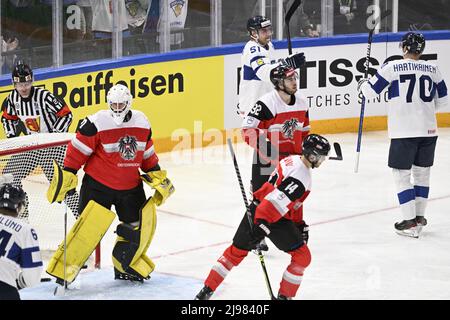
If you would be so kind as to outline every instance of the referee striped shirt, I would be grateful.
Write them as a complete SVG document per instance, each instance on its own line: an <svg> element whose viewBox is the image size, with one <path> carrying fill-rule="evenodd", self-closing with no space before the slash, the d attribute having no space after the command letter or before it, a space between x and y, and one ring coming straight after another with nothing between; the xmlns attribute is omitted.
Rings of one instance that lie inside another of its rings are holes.
<svg viewBox="0 0 450 320"><path fill-rule="evenodd" d="M72 121L73 116L68 106L62 101L54 96L52 93L45 89L32 86L30 96L26 98L21 97L17 90L14 89L4 101L2 105L2 109L3 113L1 118L5 133L7 138L19 136L20 132L16 129L21 121L24 125L27 135L39 133L67 132Z"/></svg>

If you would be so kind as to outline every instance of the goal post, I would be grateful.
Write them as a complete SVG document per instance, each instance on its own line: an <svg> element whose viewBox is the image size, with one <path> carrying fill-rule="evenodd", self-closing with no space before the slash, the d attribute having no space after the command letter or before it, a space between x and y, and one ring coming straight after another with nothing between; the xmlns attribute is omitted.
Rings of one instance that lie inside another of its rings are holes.
<svg viewBox="0 0 450 320"><path fill-rule="evenodd" d="M13 185L21 186L27 194L27 206L25 212L19 216L30 224L36 231L39 237L39 244L44 256L55 251L64 238L64 214L66 204L68 208L68 229L73 225L78 215L78 193L71 196L66 197L66 203L49 203L46 198L46 194L53 175L53 158L62 166L68 144L75 135L74 133L41 133L0 140L0 174L12 174L14 178ZM100 251L98 248L95 252L95 267L100 267ZM79 176L78 182L83 179ZM79 175L83 173L81 169Z"/></svg>

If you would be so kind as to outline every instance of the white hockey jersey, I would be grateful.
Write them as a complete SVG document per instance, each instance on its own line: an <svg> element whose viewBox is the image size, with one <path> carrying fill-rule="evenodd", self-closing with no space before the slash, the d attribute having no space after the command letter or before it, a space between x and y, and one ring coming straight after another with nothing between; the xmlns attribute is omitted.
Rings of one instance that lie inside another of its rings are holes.
<svg viewBox="0 0 450 320"><path fill-rule="evenodd" d="M251 40L248 41L243 50L241 58L241 64L242 68L240 72L239 99L239 111L242 116L245 116L251 109L262 95L271 91L274 87L270 80L270 71L280 64L271 60L271 56L273 56L274 48L271 42L266 46L261 45L255 41Z"/></svg>
<svg viewBox="0 0 450 320"><path fill-rule="evenodd" d="M376 96L382 92L387 87L389 100L387 113L388 115L388 134L391 139L398 138L420 137L437 136L437 125L435 113L436 109L443 108L448 102L448 97L447 88L437 66L431 62L420 60L405 59L399 60L391 61L383 65L373 77L367 82L361 86L361 90L366 98L371 98Z"/></svg>
<svg viewBox="0 0 450 320"><path fill-rule="evenodd" d="M93 14L92 23L92 31L107 32L109 33L113 31L112 16L112 0L91 0L92 14ZM119 30L123 31L128 29L128 24L126 12L125 1L118 1L118 8L120 19L119 24L120 22Z"/></svg>
<svg viewBox="0 0 450 320"><path fill-rule="evenodd" d="M34 286L40 283L40 281L43 265L36 232L24 221L10 216L0 214L0 281L8 284L16 288L16 280L21 288Z"/></svg>

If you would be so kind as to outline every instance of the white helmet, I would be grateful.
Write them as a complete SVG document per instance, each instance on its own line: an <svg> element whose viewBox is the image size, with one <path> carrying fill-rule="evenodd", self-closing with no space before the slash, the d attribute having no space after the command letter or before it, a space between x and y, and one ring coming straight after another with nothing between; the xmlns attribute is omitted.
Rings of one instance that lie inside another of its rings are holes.
<svg viewBox="0 0 450 320"><path fill-rule="evenodd" d="M121 84L115 84L108 92L107 97L107 101L110 108L110 112L113 119L115 123L119 125L122 124L126 115L131 108L132 98L131 94L128 88ZM118 109L117 106L113 106L113 104L119 104L117 103L124 104L122 108Z"/></svg>

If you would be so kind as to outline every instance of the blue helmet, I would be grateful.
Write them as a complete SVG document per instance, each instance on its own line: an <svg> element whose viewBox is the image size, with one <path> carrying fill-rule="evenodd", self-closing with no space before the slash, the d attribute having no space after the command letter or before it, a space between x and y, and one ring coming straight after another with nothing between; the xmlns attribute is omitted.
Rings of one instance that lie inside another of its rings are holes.
<svg viewBox="0 0 450 320"><path fill-rule="evenodd" d="M406 47L408 53L418 54L422 54L425 48L425 39L423 35L419 33L411 32L407 32L402 38L400 45L402 49Z"/></svg>
<svg viewBox="0 0 450 320"><path fill-rule="evenodd" d="M248 19L247 24L247 29L250 34L253 32L251 31L257 31L260 29L271 26L271 22L267 17L258 15Z"/></svg>

